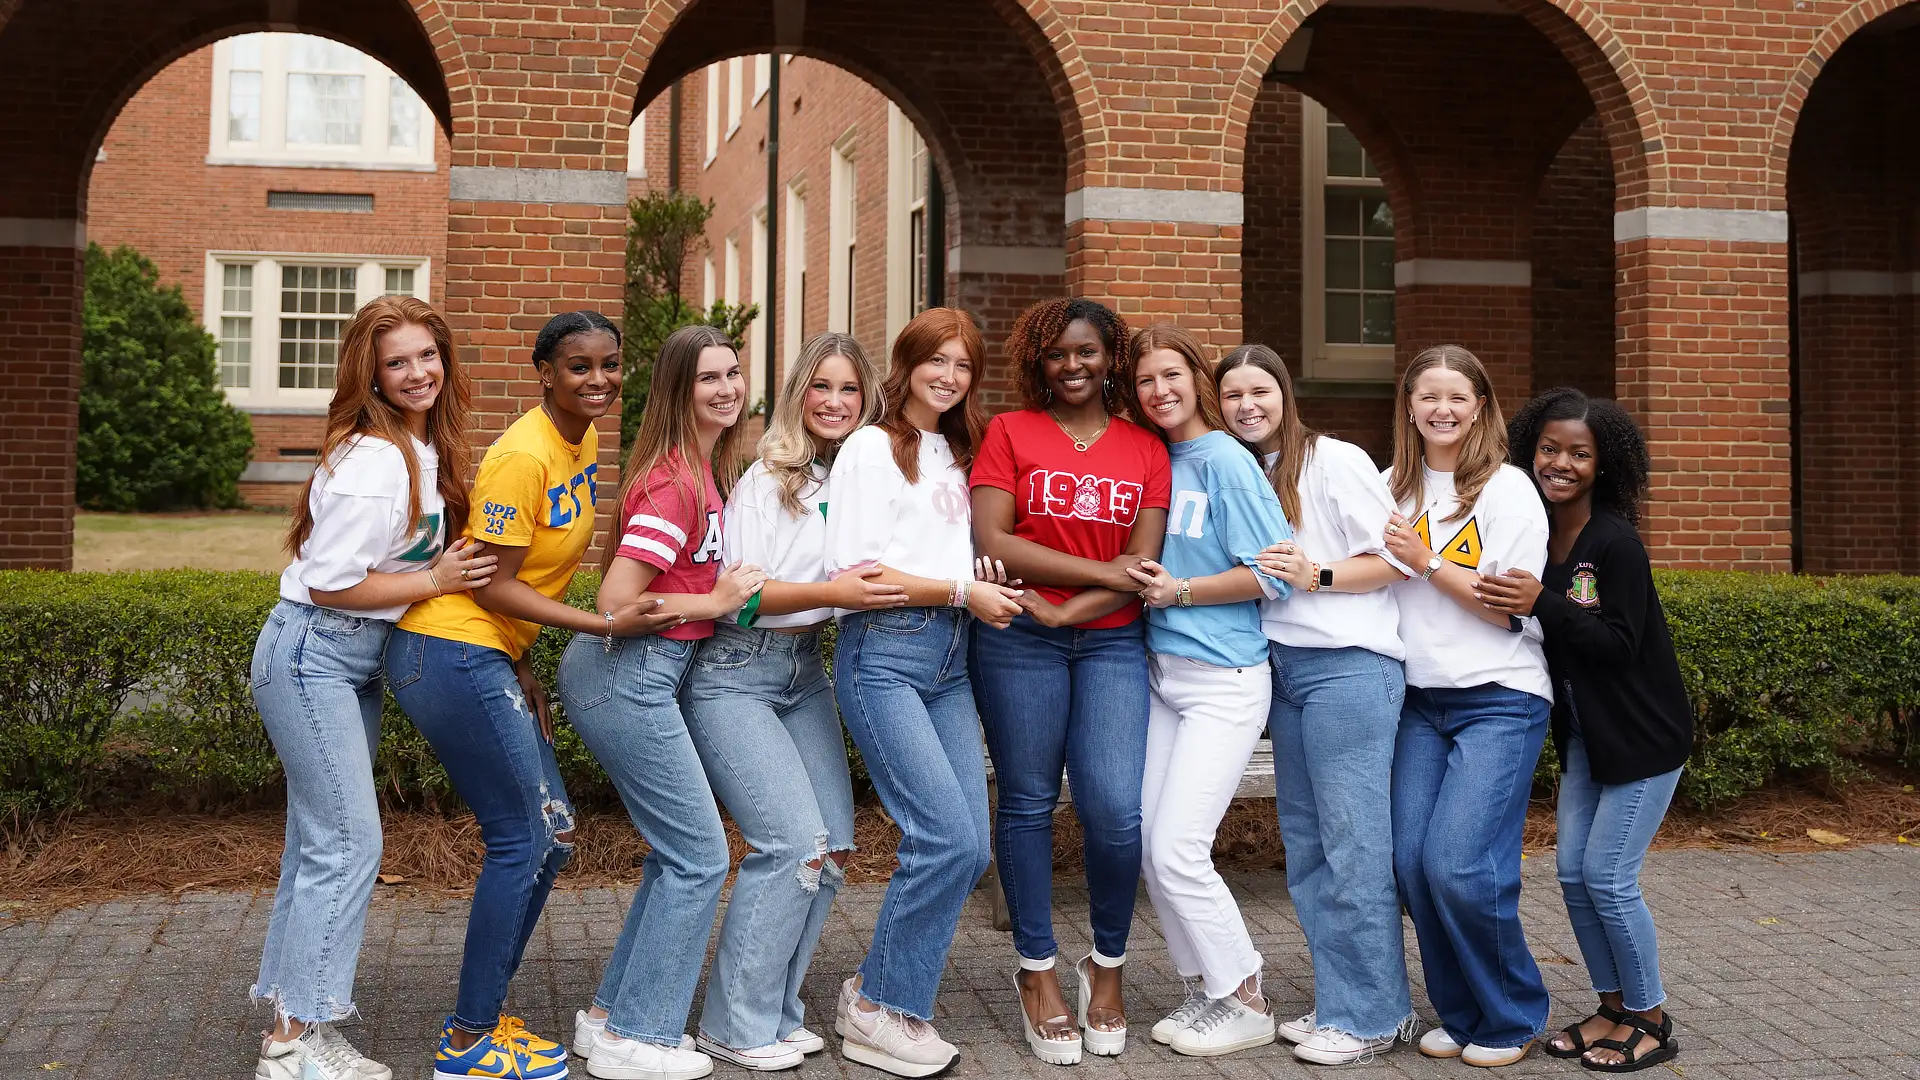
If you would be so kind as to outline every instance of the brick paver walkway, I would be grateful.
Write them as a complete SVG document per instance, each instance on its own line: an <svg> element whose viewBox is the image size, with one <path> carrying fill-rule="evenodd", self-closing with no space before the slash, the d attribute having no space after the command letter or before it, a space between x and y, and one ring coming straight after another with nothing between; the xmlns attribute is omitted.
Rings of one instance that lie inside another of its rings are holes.
<svg viewBox="0 0 1920 1080"><path fill-rule="evenodd" d="M1920 850L1886 847L1803 854L1698 851L1658 852L1649 859L1644 880L1662 935L1665 976L1684 1049L1675 1071L1690 1080L1766 1077L1920 1077ZM92 1080L207 1080L249 1077L262 1016L243 997L257 962L270 896L207 892L91 906L39 921L0 924L0 1077L52 1076ZM402 1080L429 1077L430 1046L451 998L463 933L464 900L383 895L374 905L360 966L359 1001L370 1020L350 1029L364 1052L393 1064ZM1010 939L990 929L985 899L977 893L963 924L940 1001L940 1030L964 1049L958 1077L1060 1077L1026 1053L1009 984ZM515 986L514 1008L539 1032L565 1039L573 1010L588 1000L629 892L580 888L557 892ZM1091 1058L1078 1069L1090 1080L1100 1077L1301 1077L1311 1073L1277 1045L1212 1062L1180 1058L1144 1038L1145 1029L1177 1001L1178 986L1144 897L1128 968L1136 1037L1120 1059ZM1268 963L1270 995L1283 1016L1309 1008L1306 950L1279 874L1235 875L1233 884ZM1582 1016L1591 1004L1547 856L1527 861L1523 916L1555 997L1555 1027ZM880 902L879 885L845 890L807 986L814 1015L830 1014L836 983L860 960ZM1376 1078L1477 1076L1458 1063L1431 1062L1402 1047L1350 1072ZM1077 956L1086 949L1084 896L1064 878L1060 883L1062 955ZM841 1061L836 1048L808 1060L798 1077L881 1075ZM1581 1075L1577 1065L1535 1054L1504 1076ZM1430 1019L1415 966L1415 1005ZM746 1075L721 1064L719 1078Z"/></svg>

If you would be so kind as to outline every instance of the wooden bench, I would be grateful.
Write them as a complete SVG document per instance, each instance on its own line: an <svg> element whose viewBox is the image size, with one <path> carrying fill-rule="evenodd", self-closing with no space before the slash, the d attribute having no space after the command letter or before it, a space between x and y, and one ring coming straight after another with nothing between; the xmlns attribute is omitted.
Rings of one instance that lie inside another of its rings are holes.
<svg viewBox="0 0 1920 1080"><path fill-rule="evenodd" d="M1275 783L1271 742L1263 737L1257 744L1250 760L1240 779L1234 799L1275 797ZM990 864L978 887L988 890L994 928L1003 931L1011 931L1011 923L1003 889L999 881L996 864ZM990 805L997 798L997 785L993 766L990 757L986 763ZM1063 774L1061 785L1060 807L1071 803L1069 782Z"/></svg>

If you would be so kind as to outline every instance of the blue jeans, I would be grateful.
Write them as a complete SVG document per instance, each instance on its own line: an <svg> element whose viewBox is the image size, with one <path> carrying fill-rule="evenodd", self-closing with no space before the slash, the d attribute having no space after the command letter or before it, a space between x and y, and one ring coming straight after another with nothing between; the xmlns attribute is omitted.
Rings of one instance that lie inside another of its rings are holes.
<svg viewBox="0 0 1920 1080"><path fill-rule="evenodd" d="M1665 815L1680 778L1681 769L1625 784L1603 785L1592 780L1582 739L1567 740L1557 807L1557 870L1570 920L1596 993L1621 992L1625 1009L1644 1012L1660 1006L1666 997L1660 976L1655 926L1639 887L1639 874L1646 852Z"/></svg>
<svg viewBox="0 0 1920 1080"><path fill-rule="evenodd" d="M686 687L685 719L708 780L752 849L741 862L723 920L700 1022L701 1032L727 1046L749 1048L774 1043L805 1025L800 989L843 876L829 854L853 849L853 805L845 742L831 686L824 670L819 631L798 634L740 628L722 621L698 650Z"/></svg>
<svg viewBox="0 0 1920 1080"><path fill-rule="evenodd" d="M560 663L558 689L570 722L608 775L650 851L643 863L643 876L593 1001L608 1012L608 1030L619 1036L671 1046L680 1044L730 860L724 828L677 698L687 678L698 642L650 636L616 639L609 650L598 635L575 634Z"/></svg>
<svg viewBox="0 0 1920 1080"><path fill-rule="evenodd" d="M1548 996L1519 921L1521 847L1532 776L1547 730L1549 702L1493 683L1464 689L1408 687L1396 741L1392 779L1394 859L1400 893L1413 922L1421 952L1428 994L1443 1027L1455 1042L1493 1048L1515 1048L1538 1036L1547 1022Z"/></svg>
<svg viewBox="0 0 1920 1080"><path fill-rule="evenodd" d="M1362 648L1299 648L1270 642L1273 689L1268 725L1273 747L1279 825L1285 847L1288 888L1309 946L1313 968L1316 1023L1367 1040L1394 1034L1413 1015L1394 877L1390 775L1405 690L1401 663Z"/></svg>
<svg viewBox="0 0 1920 1080"><path fill-rule="evenodd" d="M281 599L271 611L257 640L251 667L251 693L286 774L288 802L284 851L259 974L250 995L275 1006L278 1017L307 1023L343 1020L355 1012L352 991L366 917L381 858L382 832L373 776L382 707L381 656L393 624Z"/></svg>
<svg viewBox="0 0 1920 1080"><path fill-rule="evenodd" d="M557 875L571 856L573 843L555 838L574 829L574 818L551 747L540 735L538 721L515 676L511 657L496 649L395 629L388 644L385 668L397 702L433 748L460 797L475 814L486 850L474 890L452 1023L466 1032L489 1033L497 1024L506 994Z"/></svg>
<svg viewBox="0 0 1920 1080"><path fill-rule="evenodd" d="M1046 628L1022 614L1005 631L975 624L970 663L972 681L999 787L993 841L1018 953L1027 959L1044 960L1057 953L1052 924L1053 816L1059 800L1063 765L1068 774L1074 808L1083 826L1086 873L1094 947L1106 958L1125 956L1141 865L1141 785L1145 765L1148 697L1143 621L1107 629Z"/></svg>
<svg viewBox="0 0 1920 1080"><path fill-rule="evenodd" d="M952 608L903 608L850 614L841 619L834 668L835 691L846 727L862 756L883 806L901 830L897 861L861 971L863 995L876 1003L928 1021L965 900L990 863L990 847L984 760L979 724L967 669L969 619Z"/></svg>

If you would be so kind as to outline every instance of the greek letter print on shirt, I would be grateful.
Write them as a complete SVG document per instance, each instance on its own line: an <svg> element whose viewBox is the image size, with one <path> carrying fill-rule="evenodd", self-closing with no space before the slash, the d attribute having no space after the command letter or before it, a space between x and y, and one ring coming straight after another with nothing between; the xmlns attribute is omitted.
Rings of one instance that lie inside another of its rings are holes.
<svg viewBox="0 0 1920 1080"><path fill-rule="evenodd" d="M1435 545L1430 522L1431 511L1424 511L1412 526L1426 546L1447 561L1470 570L1478 571L1484 547L1477 519L1471 515L1458 528L1443 548Z"/></svg>
<svg viewBox="0 0 1920 1080"><path fill-rule="evenodd" d="M713 590L723 562L724 537L722 502L708 462L690 470L675 452L659 463L630 489L621 512L625 520L617 555L646 564L658 571L648 588L653 593L696 594ZM694 640L712 635L712 620L686 623L661 635L681 640Z"/></svg>

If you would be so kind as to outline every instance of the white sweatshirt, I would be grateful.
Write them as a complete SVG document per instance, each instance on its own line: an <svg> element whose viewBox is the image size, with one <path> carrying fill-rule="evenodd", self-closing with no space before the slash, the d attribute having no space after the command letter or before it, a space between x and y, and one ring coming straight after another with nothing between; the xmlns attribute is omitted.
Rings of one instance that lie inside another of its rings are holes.
<svg viewBox="0 0 1920 1080"><path fill-rule="evenodd" d="M370 572L398 573L425 570L442 549L445 533L443 499L437 486L437 451L416 439L414 446L419 468L419 519L408 521L409 494L407 470L400 448L376 436L357 436L348 440L321 469L310 489L309 506L314 526L295 561L284 570L279 581L281 598L312 605L311 590L341 591L363 582ZM399 619L409 607L405 605L369 610L337 609L352 615L391 622Z"/></svg>
<svg viewBox="0 0 1920 1080"><path fill-rule="evenodd" d="M875 425L853 432L842 445L827 484L827 500L831 508L826 521L824 566L829 577L849 568L879 563L905 574L933 579L971 579L973 554L968 476L957 464L944 434L920 432L918 482L910 485L894 461L888 433Z"/></svg>
<svg viewBox="0 0 1920 1080"><path fill-rule="evenodd" d="M1299 488L1301 521L1294 522L1296 543L1306 556L1323 567L1365 554L1380 556L1404 573L1408 570L1390 558L1384 544L1384 530L1394 506L1386 484L1367 454L1355 445L1322 435L1316 440L1301 471ZM1292 647L1329 649L1359 647L1398 661L1407 655L1399 633L1399 610L1389 586L1362 593L1296 590L1286 600L1264 600L1261 605L1262 630L1270 640ZM1274 455L1267 455L1266 465L1270 470Z"/></svg>

